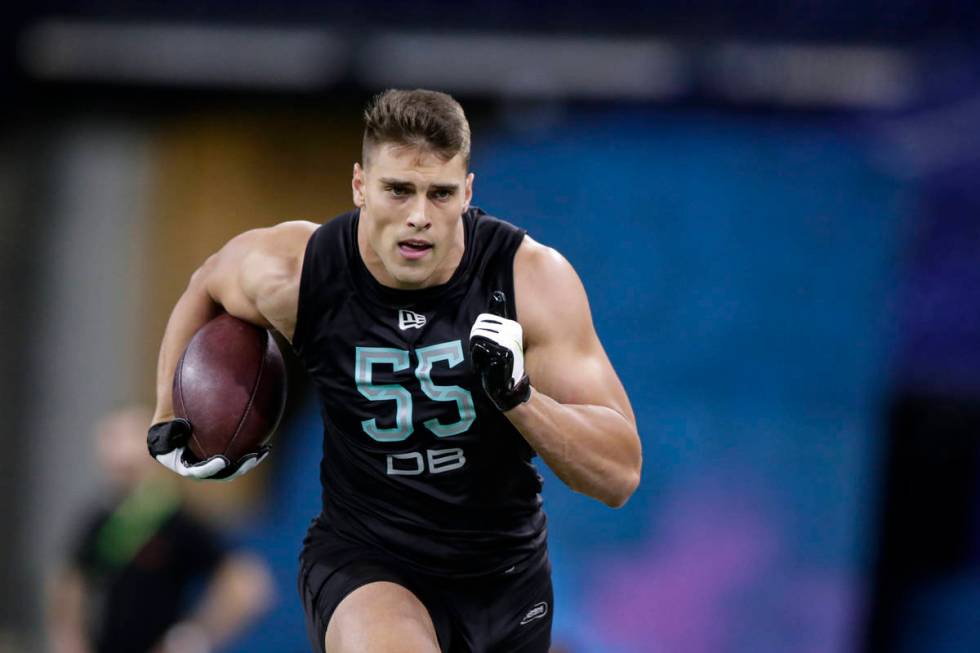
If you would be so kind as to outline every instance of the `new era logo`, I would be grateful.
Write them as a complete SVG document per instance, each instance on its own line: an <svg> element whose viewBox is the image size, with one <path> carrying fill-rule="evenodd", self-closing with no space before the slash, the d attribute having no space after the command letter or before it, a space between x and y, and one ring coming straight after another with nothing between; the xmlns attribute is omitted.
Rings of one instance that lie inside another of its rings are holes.
<svg viewBox="0 0 980 653"><path fill-rule="evenodd" d="M519 625L524 625L534 620L542 618L548 614L548 602L540 602L533 606L527 613L521 621Z"/></svg>
<svg viewBox="0 0 980 653"><path fill-rule="evenodd" d="M402 330L406 330L412 328L420 328L425 325L426 321L425 316L416 313L408 310L399 310L399 328Z"/></svg>

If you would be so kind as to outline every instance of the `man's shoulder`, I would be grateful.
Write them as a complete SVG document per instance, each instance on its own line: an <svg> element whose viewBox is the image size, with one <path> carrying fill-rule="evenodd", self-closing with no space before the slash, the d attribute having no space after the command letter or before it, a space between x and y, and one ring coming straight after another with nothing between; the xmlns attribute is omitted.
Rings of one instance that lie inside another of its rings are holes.
<svg viewBox="0 0 980 653"><path fill-rule="evenodd" d="M583 285L572 265L560 252L527 236L516 253L514 264L514 280L518 318L524 327L526 340L533 342L540 340L542 334L555 333L557 324L567 328L574 328L589 311Z"/></svg>
<svg viewBox="0 0 980 653"><path fill-rule="evenodd" d="M540 275L557 276L565 276L575 273L570 263L558 250L535 240L530 236L526 234L516 254L515 261L515 277L523 276L534 277Z"/></svg>
<svg viewBox="0 0 980 653"><path fill-rule="evenodd" d="M321 227L324 224L308 220L288 220L276 224L269 228L270 230L283 233L302 233L309 234Z"/></svg>
<svg viewBox="0 0 980 653"><path fill-rule="evenodd" d="M307 243L312 235L321 225L310 221L294 220L282 222L271 226L251 230L241 234L229 243L229 249L243 253L252 261L256 258L286 258L290 259L301 258Z"/></svg>
<svg viewBox="0 0 980 653"><path fill-rule="evenodd" d="M301 242L305 243L311 236L315 232L324 225L316 222L305 220L291 220L282 222L268 228L268 233L271 238L277 241L282 241L292 243Z"/></svg>

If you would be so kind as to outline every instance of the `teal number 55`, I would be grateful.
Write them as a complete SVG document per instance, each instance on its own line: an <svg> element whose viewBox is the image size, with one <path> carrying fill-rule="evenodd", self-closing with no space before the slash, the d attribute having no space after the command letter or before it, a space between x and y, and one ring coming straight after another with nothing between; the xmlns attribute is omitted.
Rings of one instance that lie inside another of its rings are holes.
<svg viewBox="0 0 980 653"><path fill-rule="evenodd" d="M393 348L357 347L355 361L355 381L359 392L371 401L395 401L395 427L380 428L375 418L362 421L362 430L373 439L382 442L395 442L405 440L414 432L412 394L400 384L373 384L372 369L374 365L391 365L394 372L405 370L410 366L409 351ZM470 392L458 386L441 386L434 383L430 375L434 364L444 360L451 369L464 361L461 340L450 342L437 344L416 350L418 362L415 372L424 394L434 401L443 402L454 401L457 405L459 419L446 425L435 419L426 420L423 425L438 437L448 437L466 432L475 420L475 406Z"/></svg>

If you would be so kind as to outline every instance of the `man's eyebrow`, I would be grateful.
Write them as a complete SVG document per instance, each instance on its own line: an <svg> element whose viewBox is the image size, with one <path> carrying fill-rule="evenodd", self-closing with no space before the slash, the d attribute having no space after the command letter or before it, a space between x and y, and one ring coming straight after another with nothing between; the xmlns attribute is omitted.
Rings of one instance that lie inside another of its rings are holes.
<svg viewBox="0 0 980 653"><path fill-rule="evenodd" d="M407 181L394 178L380 178L379 181L382 185L386 185L409 188L415 188L415 184L411 181ZM429 189L431 191L440 192L457 192L459 188L459 184L447 183L438 183L430 185Z"/></svg>
<svg viewBox="0 0 980 653"><path fill-rule="evenodd" d="M385 185L397 186L410 187L414 187L414 183L409 181L401 180L393 178L382 178L378 181Z"/></svg>

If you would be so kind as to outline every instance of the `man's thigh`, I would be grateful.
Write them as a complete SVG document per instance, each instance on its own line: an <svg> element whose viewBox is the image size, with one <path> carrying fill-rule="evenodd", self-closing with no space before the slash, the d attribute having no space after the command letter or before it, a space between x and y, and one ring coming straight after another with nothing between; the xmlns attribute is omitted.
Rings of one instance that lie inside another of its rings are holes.
<svg viewBox="0 0 980 653"><path fill-rule="evenodd" d="M388 581L375 581L361 586L343 598L329 619L325 636L325 650L329 653L365 653L377 651L415 653L439 653L438 638L431 618L427 609L413 593L401 585Z"/></svg>
<svg viewBox="0 0 980 653"><path fill-rule="evenodd" d="M307 629L313 650L320 653L354 653L362 651L417 651L427 653L440 653L439 638L430 612L418 597L407 577L388 565L376 561L364 560L333 566L329 562L305 564L300 576L300 590L306 613ZM442 631L448 628L446 618L437 619Z"/></svg>

